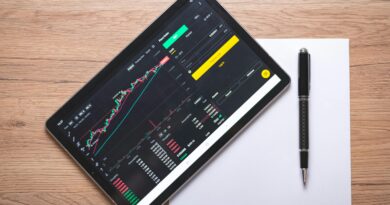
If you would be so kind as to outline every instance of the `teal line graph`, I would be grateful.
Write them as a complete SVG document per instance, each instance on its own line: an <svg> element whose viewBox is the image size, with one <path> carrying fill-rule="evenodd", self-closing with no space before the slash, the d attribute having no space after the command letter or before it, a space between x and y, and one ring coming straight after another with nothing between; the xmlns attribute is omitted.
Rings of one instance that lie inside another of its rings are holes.
<svg viewBox="0 0 390 205"><path fill-rule="evenodd" d="M152 76L148 83L147 83L143 89L140 94L133 103L128 111L124 117L116 127L113 131L107 138L104 142L96 152L94 155L95 158L103 148L105 145L116 132L121 126L123 123L127 118L135 106L141 98L152 82L159 72L161 68L159 69L158 69L156 73Z"/></svg>

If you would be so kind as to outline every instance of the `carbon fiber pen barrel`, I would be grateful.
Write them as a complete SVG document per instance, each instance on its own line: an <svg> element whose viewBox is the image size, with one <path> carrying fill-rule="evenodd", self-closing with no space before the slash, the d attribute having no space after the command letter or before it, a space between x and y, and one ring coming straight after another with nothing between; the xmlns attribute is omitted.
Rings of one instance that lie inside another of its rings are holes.
<svg viewBox="0 0 390 205"><path fill-rule="evenodd" d="M303 168L308 168L308 161L309 141L309 116L308 112L309 112L308 106L309 106L308 98L306 97L300 97L299 102L299 132L300 136L299 139L300 159L300 167Z"/></svg>
<svg viewBox="0 0 390 205"><path fill-rule="evenodd" d="M309 123L308 125L309 119L309 112L308 105L309 107L309 102L307 97L300 97L299 100L299 134L300 132L299 148L302 150L308 150L309 148L309 137L308 139L309 133Z"/></svg>

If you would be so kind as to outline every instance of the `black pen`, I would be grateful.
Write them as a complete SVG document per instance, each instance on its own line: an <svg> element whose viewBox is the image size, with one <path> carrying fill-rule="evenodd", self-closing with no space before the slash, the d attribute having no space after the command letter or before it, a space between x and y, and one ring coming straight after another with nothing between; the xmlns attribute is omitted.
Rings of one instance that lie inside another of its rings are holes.
<svg viewBox="0 0 390 205"><path fill-rule="evenodd" d="M309 101L310 79L310 55L306 48L301 48L299 54L299 73L298 86L299 108L299 138L300 160L300 167L302 171L303 183L306 186L307 181L309 146Z"/></svg>

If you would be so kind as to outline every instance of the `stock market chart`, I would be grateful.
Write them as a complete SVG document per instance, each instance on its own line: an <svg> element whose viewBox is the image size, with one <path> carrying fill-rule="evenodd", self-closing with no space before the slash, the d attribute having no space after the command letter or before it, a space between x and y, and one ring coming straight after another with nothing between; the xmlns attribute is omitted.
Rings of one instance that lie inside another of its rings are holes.
<svg viewBox="0 0 390 205"><path fill-rule="evenodd" d="M247 100L273 76L272 72L258 57L205 1L192 2L163 28L156 35L136 56L129 57L128 62L95 92L76 110L63 118L58 124L65 136L90 162L96 169L122 196L124 200L133 205L138 204L170 174Z"/></svg>

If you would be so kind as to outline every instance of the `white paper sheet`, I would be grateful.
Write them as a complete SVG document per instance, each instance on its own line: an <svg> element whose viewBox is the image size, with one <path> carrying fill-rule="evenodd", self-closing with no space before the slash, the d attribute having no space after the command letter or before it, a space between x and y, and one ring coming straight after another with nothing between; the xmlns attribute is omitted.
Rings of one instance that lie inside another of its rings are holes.
<svg viewBox="0 0 390 205"><path fill-rule="evenodd" d="M205 167L180 191L170 201L170 205L257 205L261 204L290 205L332 205L351 204L350 124L349 81L349 41L345 39L268 39L258 41L262 46L291 77L291 84L289 89L267 109L241 134ZM311 87L309 119L310 123L310 150L308 183L305 189L302 183L301 171L299 167L298 134L297 60L299 49L306 46L311 55Z"/></svg>

